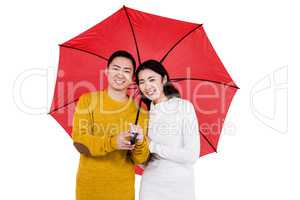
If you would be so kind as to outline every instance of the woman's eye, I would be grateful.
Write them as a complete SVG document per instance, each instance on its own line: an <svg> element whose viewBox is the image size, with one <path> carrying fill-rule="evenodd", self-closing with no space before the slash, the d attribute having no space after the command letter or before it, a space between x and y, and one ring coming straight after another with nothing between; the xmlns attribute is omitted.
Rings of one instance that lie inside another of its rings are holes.
<svg viewBox="0 0 300 200"><path fill-rule="evenodd" d="M155 79L151 79L148 81L152 82L156 80Z"/></svg>

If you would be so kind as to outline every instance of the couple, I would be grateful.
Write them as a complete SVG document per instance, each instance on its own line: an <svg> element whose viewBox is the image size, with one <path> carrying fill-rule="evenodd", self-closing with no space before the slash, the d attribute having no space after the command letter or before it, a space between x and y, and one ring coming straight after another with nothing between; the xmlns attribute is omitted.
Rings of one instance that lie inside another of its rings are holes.
<svg viewBox="0 0 300 200"><path fill-rule="evenodd" d="M131 54L125 51L117 51L110 56L105 73L108 78L108 87L102 91L86 93L80 96L74 115L72 135L75 147L80 153L80 159L76 181L76 200L134 200L134 188L135 178L134 165L139 164L144 168L140 189L140 200L194 200L194 184L193 165L198 158L200 150L200 142L198 124L194 108L189 101L181 99L178 91L170 81L168 73L161 63L153 60L144 61L136 70L135 61ZM149 111L141 109L137 126L133 125L138 109L132 97L127 95L127 90L134 77ZM134 145L129 142L132 137L131 131L138 132Z"/></svg>

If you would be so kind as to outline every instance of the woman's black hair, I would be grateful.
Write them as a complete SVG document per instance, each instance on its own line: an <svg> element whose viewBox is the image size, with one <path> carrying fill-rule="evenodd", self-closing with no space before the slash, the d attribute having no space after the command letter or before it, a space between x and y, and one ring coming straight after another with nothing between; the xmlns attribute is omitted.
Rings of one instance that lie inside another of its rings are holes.
<svg viewBox="0 0 300 200"><path fill-rule="evenodd" d="M167 77L167 81L163 86L163 91L166 97L169 99L173 97L177 97L180 98L180 94L178 90L175 87L170 80L169 74L168 73L164 66L159 62L155 60L147 60L140 65L136 71L135 76L135 80L138 86L139 84L139 77L138 79L139 73L143 70L148 69L153 71L161 75L162 79L166 76ZM150 154L146 162L144 163L146 167L150 162L151 162L157 159L161 159L160 158L157 154L151 153ZM147 98L142 94L141 93L142 97L141 99L147 106L148 110L150 110L151 100Z"/></svg>
<svg viewBox="0 0 300 200"><path fill-rule="evenodd" d="M163 87L163 91L166 97L169 99L173 97L177 97L180 98L180 94L178 90L175 87L170 80L169 74L168 73L164 66L159 62L155 60L147 60L140 65L136 71L135 76L135 80L138 86L139 84L139 77L138 79L139 73L143 70L148 69L153 71L161 75L162 79L166 76L167 78L167 83L165 83ZM147 98L142 94L142 101L147 105L148 111L150 108L151 100L150 100Z"/></svg>
<svg viewBox="0 0 300 200"><path fill-rule="evenodd" d="M136 63L134 58L129 52L122 50L117 50L119 51L115 51L109 58L107 63L107 67L109 67L109 66L113 60L114 58L119 57L123 57L128 59L132 62L133 68L133 74L135 73L136 69Z"/></svg>

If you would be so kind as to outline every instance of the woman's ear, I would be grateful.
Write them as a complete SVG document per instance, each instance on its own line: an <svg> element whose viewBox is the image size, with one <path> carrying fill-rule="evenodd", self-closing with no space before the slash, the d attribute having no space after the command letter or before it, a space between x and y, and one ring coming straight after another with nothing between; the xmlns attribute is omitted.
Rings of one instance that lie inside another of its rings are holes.
<svg viewBox="0 0 300 200"><path fill-rule="evenodd" d="M165 75L163 79L163 84L166 84L168 80L167 81L167 76Z"/></svg>

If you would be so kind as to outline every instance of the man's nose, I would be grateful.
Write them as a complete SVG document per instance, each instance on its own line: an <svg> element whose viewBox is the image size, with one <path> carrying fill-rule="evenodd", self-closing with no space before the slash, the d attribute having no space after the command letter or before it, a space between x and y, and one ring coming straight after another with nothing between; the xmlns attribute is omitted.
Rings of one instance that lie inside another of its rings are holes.
<svg viewBox="0 0 300 200"><path fill-rule="evenodd" d="M119 78L123 78L124 77L124 73L121 71L119 71L118 70L117 75Z"/></svg>

